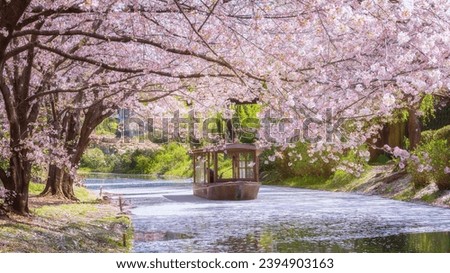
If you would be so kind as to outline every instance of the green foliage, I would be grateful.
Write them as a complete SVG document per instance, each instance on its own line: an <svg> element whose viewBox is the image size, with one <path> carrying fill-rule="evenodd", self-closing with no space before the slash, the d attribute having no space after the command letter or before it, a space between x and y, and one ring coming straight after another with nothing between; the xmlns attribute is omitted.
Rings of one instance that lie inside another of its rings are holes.
<svg viewBox="0 0 450 273"><path fill-rule="evenodd" d="M308 175L303 176L299 177L301 176L287 178L282 181L276 185L280 185L292 187L296 187L314 189L318 189L322 190L325 189L327 179L323 177L314 176Z"/></svg>
<svg viewBox="0 0 450 273"><path fill-rule="evenodd" d="M413 153L412 159L409 162L407 168L408 172L412 174L414 186L417 188L421 188L434 181L438 186L440 190L450 189L450 174L445 174L444 169L450 165L450 148L447 139L436 139L434 138L428 142L423 142L417 147Z"/></svg>
<svg viewBox="0 0 450 273"><path fill-rule="evenodd" d="M101 122L95 129L95 134L100 135L113 136L116 134L119 124L116 118L110 117Z"/></svg>
<svg viewBox="0 0 450 273"><path fill-rule="evenodd" d="M283 154L283 158L278 158L272 162L268 159L274 151L265 151L261 157L261 172L262 170L261 179L267 183L273 183L279 185L284 185L294 187L300 187L313 189L332 190L343 188L354 181L357 177L353 174L347 172L343 170L335 170L338 164L343 164L348 167L351 166L363 166L361 172L368 169L366 159L360 156L360 152L367 151L367 146L362 146L357 150L350 150L340 157L338 161L328 160L327 154L317 155L313 156L318 160L312 160L308 153L308 144L302 143L298 143L295 148L287 149Z"/></svg>
<svg viewBox="0 0 450 273"><path fill-rule="evenodd" d="M192 175L192 165L190 156L188 154L187 149L178 143L173 142L163 146L156 154L154 158L153 163L147 173L155 173L163 175L175 176L180 177L187 177Z"/></svg>
<svg viewBox="0 0 450 273"><path fill-rule="evenodd" d="M174 142L168 144L162 145L160 149L156 150L150 149L143 149L131 150L121 154L115 153L111 154L107 154L98 148L92 148L87 150L81 161L80 169L84 171L121 173L128 174L155 174L182 177L186 177L190 176L192 172L191 160L186 148Z"/></svg>
<svg viewBox="0 0 450 273"><path fill-rule="evenodd" d="M435 112L436 114L435 105L434 106L435 102L433 95L429 94L428 94L424 96L421 102L419 109L422 113L422 122L425 124L429 123L431 120L431 119L435 118Z"/></svg>
<svg viewBox="0 0 450 273"><path fill-rule="evenodd" d="M111 154L109 157L112 162L113 162L112 167L110 172L117 173L133 173L133 166L135 161L132 159L136 156L134 156L134 153L138 153L140 150L133 151L135 152L128 151L122 154Z"/></svg>
<svg viewBox="0 0 450 273"><path fill-rule="evenodd" d="M356 177L352 174L346 172L342 170L337 170L333 175L327 182L328 187L332 188L334 189L343 187L351 183Z"/></svg>
<svg viewBox="0 0 450 273"><path fill-rule="evenodd" d="M409 115L408 110L406 109L397 109L399 110L394 110L393 115L393 117L390 123L393 123L404 122L408 121Z"/></svg>
<svg viewBox="0 0 450 273"><path fill-rule="evenodd" d="M328 178L320 176L304 175L306 176L297 176L286 178L275 183L277 185L287 186L321 190L333 190L345 189L345 187L357 179L355 176L346 172L341 170L337 170L333 175Z"/></svg>
<svg viewBox="0 0 450 273"><path fill-rule="evenodd" d="M29 194L32 195L37 195L43 192L45 185L43 184L33 183L31 182L29 186Z"/></svg>
<svg viewBox="0 0 450 273"><path fill-rule="evenodd" d="M391 162L391 158L385 154L381 154L372 162L371 163L371 164L376 165L384 165L388 163L390 160Z"/></svg>
<svg viewBox="0 0 450 273"><path fill-rule="evenodd" d="M223 154L218 154L218 177L221 178L232 178L232 159Z"/></svg>
<svg viewBox="0 0 450 273"><path fill-rule="evenodd" d="M450 125L443 127L435 131L434 136L433 134L433 139L440 140L438 139L447 140L447 143L450 144Z"/></svg>
<svg viewBox="0 0 450 273"><path fill-rule="evenodd" d="M7 168L8 170L9 165L9 161L7 160L0 160L0 169L6 170Z"/></svg>
<svg viewBox="0 0 450 273"><path fill-rule="evenodd" d="M78 204L75 206L72 204L64 204L56 206L52 205L44 206L38 208L33 211L37 216L44 217L52 217L50 218L59 217L69 214L73 217L80 216L86 216L90 214L96 213L98 210L96 206L92 204Z"/></svg>
<svg viewBox="0 0 450 273"><path fill-rule="evenodd" d="M428 203L432 203L439 197L439 193L437 192L435 192L431 194L427 194L421 197L421 200Z"/></svg>
<svg viewBox="0 0 450 273"><path fill-rule="evenodd" d="M421 134L421 141L424 142L428 142L432 140L434 136L435 131L431 130L427 130L429 131L423 131Z"/></svg>
<svg viewBox="0 0 450 273"><path fill-rule="evenodd" d="M245 143L253 143L255 139L256 135L256 129L260 128L260 123L258 118L258 114L261 110L261 106L257 104L250 104L246 105L235 105L235 116L239 121L239 127L240 131L239 134L239 138L240 142Z"/></svg>
<svg viewBox="0 0 450 273"><path fill-rule="evenodd" d="M260 157L262 162L260 170L263 174L264 180L280 180L292 177L323 177L327 179L332 173L332 169L336 166L336 162L332 161L325 162L320 158L316 160L311 159L308 154L308 144L298 142L294 148L290 148L285 150L282 158L276 158L274 162L269 159L274 154L273 150L266 150Z"/></svg>
<svg viewBox="0 0 450 273"><path fill-rule="evenodd" d="M108 166L106 157L102 150L98 148L91 148L93 149L88 149L84 154L81 160L81 166L94 170L96 170L100 172L107 172L108 170Z"/></svg>

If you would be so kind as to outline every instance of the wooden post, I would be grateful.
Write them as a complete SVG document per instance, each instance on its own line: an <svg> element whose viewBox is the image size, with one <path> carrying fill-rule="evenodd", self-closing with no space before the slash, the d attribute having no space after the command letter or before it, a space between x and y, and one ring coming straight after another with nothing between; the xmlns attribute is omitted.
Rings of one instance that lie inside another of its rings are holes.
<svg viewBox="0 0 450 273"><path fill-rule="evenodd" d="M255 150L254 157L255 162L254 169L255 178L256 182L259 182L259 159L257 154L257 150Z"/></svg>
<svg viewBox="0 0 450 273"><path fill-rule="evenodd" d="M193 153L193 183L196 183L196 160L195 153Z"/></svg>
<svg viewBox="0 0 450 273"><path fill-rule="evenodd" d="M126 233L123 233L122 240L123 246L126 247L127 247L127 242Z"/></svg>
<svg viewBox="0 0 450 273"><path fill-rule="evenodd" d="M207 166L206 170L207 174L206 179L207 183L211 183L210 178L210 152L208 152L207 155Z"/></svg>
<svg viewBox="0 0 450 273"><path fill-rule="evenodd" d="M214 166L214 181L217 182L218 180L218 153L216 150L213 154Z"/></svg>
<svg viewBox="0 0 450 273"><path fill-rule="evenodd" d="M119 196L119 204L120 212L123 212L123 203L122 196Z"/></svg>

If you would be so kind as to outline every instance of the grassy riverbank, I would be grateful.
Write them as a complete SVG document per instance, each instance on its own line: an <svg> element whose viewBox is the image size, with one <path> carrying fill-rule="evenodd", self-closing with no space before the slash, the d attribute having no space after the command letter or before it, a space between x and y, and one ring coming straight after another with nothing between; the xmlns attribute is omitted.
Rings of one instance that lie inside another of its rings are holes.
<svg viewBox="0 0 450 273"><path fill-rule="evenodd" d="M133 234L131 220L127 215L120 214L119 208L110 203L99 200L94 195L84 188L76 188L76 195L81 202L70 202L50 197L30 197L30 203L31 217L12 215L8 218L0 219L0 252L38 252L42 253L53 252L127 252L131 250ZM32 184L30 188L31 195L37 195L44 187L40 184Z"/></svg>
<svg viewBox="0 0 450 273"><path fill-rule="evenodd" d="M338 172L329 179L325 179L321 177L308 176L300 177L294 177L275 182L264 183L267 185L271 185L293 187L320 190L346 192L354 192L369 195L377 195L397 200L421 203L426 203L431 205L450 208L450 191L440 191L434 183L419 189L414 187L411 175L405 173L394 172L395 166L390 164L381 166L369 166L363 174L358 178L343 172Z"/></svg>

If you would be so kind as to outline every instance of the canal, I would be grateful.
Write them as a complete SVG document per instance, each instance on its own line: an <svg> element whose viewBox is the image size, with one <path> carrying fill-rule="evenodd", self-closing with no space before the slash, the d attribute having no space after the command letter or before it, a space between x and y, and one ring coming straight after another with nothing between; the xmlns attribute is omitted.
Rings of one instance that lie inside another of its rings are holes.
<svg viewBox="0 0 450 273"><path fill-rule="evenodd" d="M121 195L129 206L135 231L134 252L141 252L450 252L450 209L439 208L387 199L375 196L367 196L350 193L341 193L279 187L263 186L257 199L250 201L211 201L192 196L191 183L187 180L151 180L119 177L87 178L85 184L91 190L110 193L115 200Z"/></svg>

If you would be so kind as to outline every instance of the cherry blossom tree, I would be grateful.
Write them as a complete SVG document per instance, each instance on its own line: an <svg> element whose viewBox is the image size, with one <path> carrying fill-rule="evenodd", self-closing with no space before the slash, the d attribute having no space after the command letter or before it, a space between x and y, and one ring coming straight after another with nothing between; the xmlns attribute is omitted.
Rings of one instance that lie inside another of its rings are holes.
<svg viewBox="0 0 450 273"><path fill-rule="evenodd" d="M1 83L4 108L8 122L10 155L8 170L1 170L1 179L6 188L16 193L13 208L18 212L24 214L28 212L28 187L32 164L50 163L50 178L59 176L52 173L64 166L70 168L77 164L82 153L87 146L89 135L98 123L120 104L107 102L104 98L117 99L126 97L135 98L132 92L115 93L114 84L127 81L127 86L120 86L136 93L144 93L147 86L153 86L155 95L142 100L150 101L189 86L190 80L219 77L224 78L238 77L242 85L242 76L223 58L217 54L201 37L186 16L186 12L196 11L196 7L187 6L176 1L169 5L154 2L145 4L131 3L125 1L94 3L87 1L29 1L23 5L17 1L3 1L1 6L18 16L11 18L2 13L2 56L1 63L2 79ZM202 16L207 22L212 6L202 6ZM64 110L57 109L55 100L67 99ZM73 193L63 187L62 191L66 197L73 197ZM124 80L138 76L140 81L131 82ZM83 121L80 130L76 128L81 117ZM56 178L49 185L55 191ZM41 126L50 121L53 126ZM201 83L196 85L197 90L201 90ZM149 24L153 27L147 29L143 26ZM194 32L198 38L192 39Z"/></svg>

